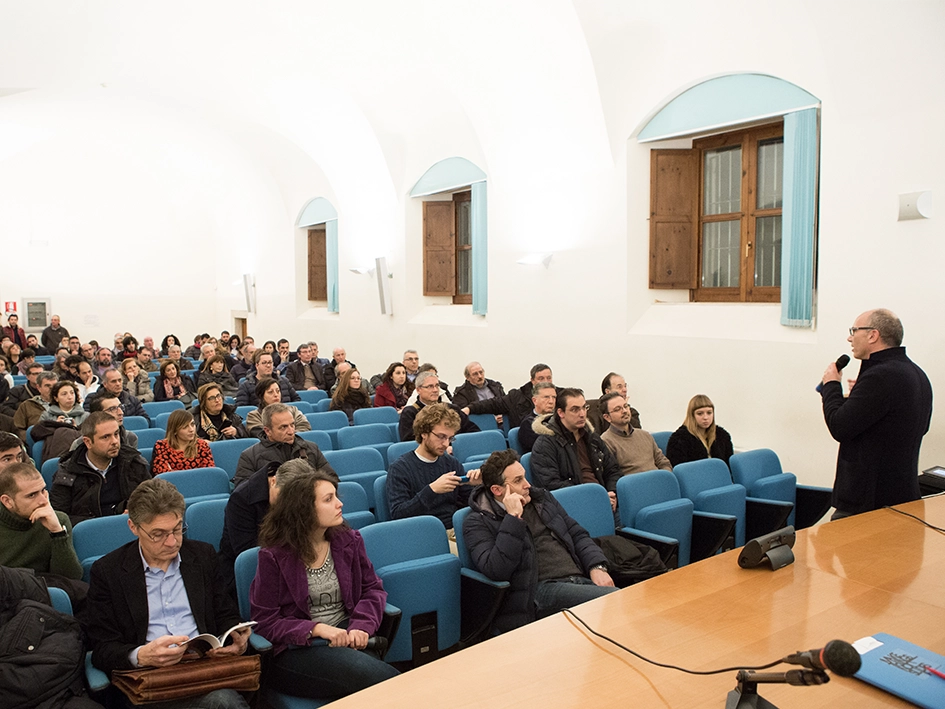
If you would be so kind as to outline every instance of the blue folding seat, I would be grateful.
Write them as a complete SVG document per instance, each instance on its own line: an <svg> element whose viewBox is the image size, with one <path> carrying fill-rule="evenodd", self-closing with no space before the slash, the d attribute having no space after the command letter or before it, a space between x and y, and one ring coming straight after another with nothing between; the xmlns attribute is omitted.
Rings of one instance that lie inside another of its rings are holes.
<svg viewBox="0 0 945 709"><path fill-rule="evenodd" d="M87 519L79 522L73 527L72 539L76 554L83 568L83 580L88 583L91 566L100 557L135 539L128 525L128 514L117 515Z"/></svg>
<svg viewBox="0 0 945 709"><path fill-rule="evenodd" d="M182 495L188 505L201 501L216 499L228 499L230 492L230 476L227 471L219 467L208 467L187 470L167 472L160 474L161 478L174 484Z"/></svg>
<svg viewBox="0 0 945 709"><path fill-rule="evenodd" d="M360 447L371 447L381 453L384 463L384 469L388 467L387 450L395 441L391 438L389 426L381 423L365 424L339 429L336 434L339 449L350 449Z"/></svg>
<svg viewBox="0 0 945 709"><path fill-rule="evenodd" d="M326 411L304 415L309 422L312 430L318 430L325 431L330 435L334 449L339 448L337 433L338 430L349 427L349 423L346 414L341 411Z"/></svg>
<svg viewBox="0 0 945 709"><path fill-rule="evenodd" d="M353 413L354 425L359 426L364 424L383 423L381 424L399 423L399 415L394 407L387 406L382 407L358 409Z"/></svg>
<svg viewBox="0 0 945 709"><path fill-rule="evenodd" d="M297 392L301 400L314 405L321 401L329 398L327 393L323 390L302 390Z"/></svg>
<svg viewBox="0 0 945 709"><path fill-rule="evenodd" d="M452 448L454 457L463 462L472 457L485 455L486 457L493 452L506 449L507 445L505 437L501 432L495 430L491 431L482 431L473 433L459 434L455 437Z"/></svg>
<svg viewBox="0 0 945 709"><path fill-rule="evenodd" d="M244 450L260 442L255 438L244 438L242 439L221 440L210 442L210 449L214 459L215 466L224 469L227 473L230 480L235 476L240 456Z"/></svg>
<svg viewBox="0 0 945 709"><path fill-rule="evenodd" d="M190 539L210 543L218 552L224 526L225 509L229 498L207 500L198 501L188 506L185 513L185 521L187 528L186 536Z"/></svg>
<svg viewBox="0 0 945 709"><path fill-rule="evenodd" d="M376 505L374 498L374 481L379 477L386 474L381 454L373 448L357 448L345 450L324 451L325 458L342 480L356 482L364 488L370 508L374 509Z"/></svg>

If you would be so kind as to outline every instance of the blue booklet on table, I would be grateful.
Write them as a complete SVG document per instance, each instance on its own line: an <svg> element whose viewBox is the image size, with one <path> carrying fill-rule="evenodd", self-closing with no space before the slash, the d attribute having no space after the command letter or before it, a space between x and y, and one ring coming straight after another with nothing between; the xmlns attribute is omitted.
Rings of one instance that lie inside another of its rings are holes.
<svg viewBox="0 0 945 709"><path fill-rule="evenodd" d="M945 679L929 671L929 667L945 674L945 657L889 634L879 633L857 640L853 645L861 655L862 668L853 676L926 709L945 709Z"/></svg>

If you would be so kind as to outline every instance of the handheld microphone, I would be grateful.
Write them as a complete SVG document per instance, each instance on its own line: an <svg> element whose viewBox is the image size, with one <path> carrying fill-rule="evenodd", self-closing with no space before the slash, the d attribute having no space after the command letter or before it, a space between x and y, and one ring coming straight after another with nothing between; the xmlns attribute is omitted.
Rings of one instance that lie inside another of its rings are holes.
<svg viewBox="0 0 945 709"><path fill-rule="evenodd" d="M850 644L841 640L832 640L822 648L791 654L784 658L781 662L818 670L829 670L840 676L847 677L852 676L861 668L861 658L856 649Z"/></svg>
<svg viewBox="0 0 945 709"><path fill-rule="evenodd" d="M836 360L835 365L838 371L842 371L845 366L850 362L850 358L848 354L843 354ZM824 382L820 382L816 387L816 391L819 393L822 391L823 383Z"/></svg>

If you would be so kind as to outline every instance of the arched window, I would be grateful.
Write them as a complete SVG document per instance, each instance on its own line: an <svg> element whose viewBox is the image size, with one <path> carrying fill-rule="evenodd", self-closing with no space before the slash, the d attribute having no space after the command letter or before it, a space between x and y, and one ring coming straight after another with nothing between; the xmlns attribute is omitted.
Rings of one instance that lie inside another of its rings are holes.
<svg viewBox="0 0 945 709"><path fill-rule="evenodd" d="M732 74L704 81L682 91L656 111L637 134L638 142L651 144L650 245L650 288L688 288L693 301L782 302L781 324L808 328L812 322L815 279L816 205L819 144L818 129L819 99L783 79L760 74ZM692 146L685 149L660 147L661 141L689 139Z"/></svg>

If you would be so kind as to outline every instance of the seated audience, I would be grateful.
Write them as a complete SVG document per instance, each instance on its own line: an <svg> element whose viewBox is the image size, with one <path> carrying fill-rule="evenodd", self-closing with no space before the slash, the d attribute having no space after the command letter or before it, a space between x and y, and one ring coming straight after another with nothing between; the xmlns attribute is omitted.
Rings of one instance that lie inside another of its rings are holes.
<svg viewBox="0 0 945 709"><path fill-rule="evenodd" d="M168 353L165 361L169 361L175 363L181 371L189 371L194 369L194 366L189 359L182 357L182 351L180 345L171 345L168 349Z"/></svg>
<svg viewBox="0 0 945 709"><path fill-rule="evenodd" d="M281 403L274 403L267 406L262 413L262 417L265 439L242 452L239 459L236 473L233 480L236 487L247 480L252 474L274 462L280 464L293 459L300 458L305 460L314 468L334 472L317 445L297 436L294 421L294 415L289 406Z"/></svg>
<svg viewBox="0 0 945 709"><path fill-rule="evenodd" d="M113 369L108 371L102 379L102 385L94 395L87 398L83 403L84 408L91 411L91 402L95 397L107 394L120 400L124 416L142 416L150 422L150 417L147 413L138 399L123 389L121 373Z"/></svg>
<svg viewBox="0 0 945 709"><path fill-rule="evenodd" d="M504 396L505 392L501 383L485 377L484 367L478 362L470 362L464 370L465 383L457 388L453 393L452 402L460 408L472 402ZM501 414L497 417L500 426L502 425Z"/></svg>
<svg viewBox="0 0 945 709"><path fill-rule="evenodd" d="M114 368L112 351L104 347L100 347L95 354L95 360L93 364L93 369L100 379L103 379L105 372ZM64 376L61 372L59 376Z"/></svg>
<svg viewBox="0 0 945 709"><path fill-rule="evenodd" d="M337 386L331 398L330 409L343 411L347 416L349 424L353 424L354 411L360 409L371 408L371 400L362 384L362 378L357 368L349 368L339 377Z"/></svg>
<svg viewBox="0 0 945 709"><path fill-rule="evenodd" d="M532 399L534 386L540 382L552 382L552 369L547 365L539 362L530 369L530 381L518 388L510 390L505 396L470 403L462 409L466 413L481 414L486 413L508 415L510 428L521 427L522 422L533 410L533 404Z"/></svg>
<svg viewBox="0 0 945 709"><path fill-rule="evenodd" d="M155 380L153 386L153 398L155 402L174 400L181 401L185 406L189 406L195 399L195 386L193 380L188 376L182 376L177 364L172 360L168 359L161 364L160 374Z"/></svg>
<svg viewBox="0 0 945 709"><path fill-rule="evenodd" d="M400 414L414 390L414 383L407 378L406 369L402 363L394 362L387 369L380 384L375 389L374 407L389 406L395 408Z"/></svg>
<svg viewBox="0 0 945 709"><path fill-rule="evenodd" d="M278 381L268 376L259 381L256 386L255 394L259 403L256 410L249 412L246 419L246 427L250 435L261 439L265 437L262 421L262 412L268 405L281 402L282 392ZM289 410L293 413L296 431L311 431L310 423L297 407L286 405Z"/></svg>
<svg viewBox="0 0 945 709"><path fill-rule="evenodd" d="M188 413L195 422L197 435L201 439L210 441L245 438L249 435L240 416L236 412L236 406L225 403L223 393L219 386L211 383L203 385L199 390L197 396L197 405Z"/></svg>
<svg viewBox="0 0 945 709"><path fill-rule="evenodd" d="M76 428L80 427L89 414L83 408L79 402L79 391L77 385L71 381L59 381L51 388L51 402L47 409L40 417L40 421L55 421L70 425Z"/></svg>
<svg viewBox="0 0 945 709"><path fill-rule="evenodd" d="M231 396L235 397L238 390L238 386L235 380L229 372L224 357L218 354L213 354L206 360L197 377L197 382L198 388L203 385L212 383L217 385L226 396Z"/></svg>
<svg viewBox="0 0 945 709"><path fill-rule="evenodd" d="M256 350L255 345L251 342L245 342L238 353L234 355L238 360L231 368L231 373L236 381L238 382L252 372L255 367L254 358Z"/></svg>
<svg viewBox="0 0 945 709"><path fill-rule="evenodd" d="M532 452L534 444L540 434L533 427L535 421L554 412L557 395L557 390L554 384L550 382L539 382L534 386L532 399L534 408L532 412L522 420L519 429L519 444L525 453Z"/></svg>
<svg viewBox="0 0 945 709"><path fill-rule="evenodd" d="M438 371L434 364L428 363L423 363L419 369L419 373L430 372L438 376L439 386L441 390L441 396L445 395L448 401L452 402L452 396L449 390L449 385L443 381L439 381Z"/></svg>
<svg viewBox="0 0 945 709"><path fill-rule="evenodd" d="M51 353L46 347L42 346L37 338L34 334L27 334L27 348L32 349L36 356L47 356Z"/></svg>
<svg viewBox="0 0 945 709"><path fill-rule="evenodd" d="M439 395L440 389L438 377L433 372L423 372L417 375L415 382L417 394L417 400L412 404L405 407L401 413L399 427L400 441L415 440L413 429L413 421L424 406L439 403ZM465 433L480 431L478 426L470 420L464 412L451 404L446 404L459 414L460 423L458 433Z"/></svg>
<svg viewBox="0 0 945 709"><path fill-rule="evenodd" d="M24 376L29 366L35 362L36 353L33 349L28 347L23 350L20 356L16 369L17 374Z"/></svg>
<svg viewBox="0 0 945 709"><path fill-rule="evenodd" d="M273 358L275 368L281 363L281 358L278 352L276 344L274 340L270 340L265 342L262 348L263 351L269 353Z"/></svg>
<svg viewBox="0 0 945 709"><path fill-rule="evenodd" d="M333 350L333 357L324 368L328 385L329 391L333 391L337 385L338 379L347 367L356 368L356 365L346 359L346 352L344 348L338 347ZM340 365L347 365L341 368Z"/></svg>
<svg viewBox="0 0 945 709"><path fill-rule="evenodd" d="M159 365L154 360L154 350L151 348L146 346L139 349L137 355L137 360L140 368L143 372L147 373L159 371Z"/></svg>
<svg viewBox="0 0 945 709"><path fill-rule="evenodd" d="M296 391L321 389L328 392L329 387L323 366L316 361L316 353L309 344L304 343L298 347L298 357L296 361L289 363L287 358L283 358L283 363L287 365L282 370L286 379Z"/></svg>
<svg viewBox="0 0 945 709"><path fill-rule="evenodd" d="M200 633L221 634L242 621L235 601L226 593L213 547L206 543L184 538L185 499L170 482L157 478L143 483L128 500L129 527L137 539L122 546L95 562L91 571L88 634L92 645L92 664L110 676L115 671L143 667L164 667L176 665L188 650L183 641ZM222 709L248 709L248 705L239 693L231 689L219 689L198 698L176 701L171 706ZM246 650L250 629L244 628L231 633L233 642L210 652L211 656L242 655Z"/></svg>
<svg viewBox="0 0 945 709"><path fill-rule="evenodd" d="M616 484L621 475L620 469L614 456L586 420L586 401L580 389L564 388L558 393L554 413L536 419L533 429L540 434L532 449L531 470L536 485L548 490L586 483L601 484L606 488L611 499L612 508L616 509Z"/></svg>
<svg viewBox="0 0 945 709"><path fill-rule="evenodd" d="M201 333L203 334L196 335L192 344L186 348L183 355L191 359L199 359L201 352L201 347L209 341L210 337L208 333Z"/></svg>
<svg viewBox="0 0 945 709"><path fill-rule="evenodd" d="M162 358L168 358L170 347L175 345L179 347L180 343L179 339L173 334L169 334L164 337L161 343L159 356Z"/></svg>
<svg viewBox="0 0 945 709"><path fill-rule="evenodd" d="M403 358L403 362L407 375L408 380L413 383L419 373L420 360L417 350L409 349L404 352Z"/></svg>
<svg viewBox="0 0 945 709"><path fill-rule="evenodd" d="M148 464L137 450L122 444L119 424L112 416L104 412L95 412L88 417L81 427L82 442L74 449L62 457L54 477L50 497L54 509L67 513L73 525L85 519L125 513L128 497L140 483L151 478Z"/></svg>
<svg viewBox="0 0 945 709"><path fill-rule="evenodd" d="M669 460L663 453L650 433L641 429L636 429L631 426L631 408L624 397L614 390L600 398L600 410L609 427L600 438L614 455L623 475L658 469L673 470Z"/></svg>
<svg viewBox="0 0 945 709"><path fill-rule="evenodd" d="M120 369L122 376L122 383L123 387L128 393L137 398L142 402L150 402L154 400L154 394L151 384L150 379L146 373L141 371L135 356L125 359L121 362Z"/></svg>
<svg viewBox="0 0 945 709"><path fill-rule="evenodd" d="M689 401L685 422L671 436L668 442L666 454L673 466L686 462L710 458L719 458L727 464L734 452L731 436L722 428L716 425L714 418L714 405L706 395L697 395Z"/></svg>
<svg viewBox="0 0 945 709"><path fill-rule="evenodd" d="M121 341L122 348L117 358L123 361L127 359L135 359L137 356L138 341L132 335L126 334Z"/></svg>
<svg viewBox="0 0 945 709"><path fill-rule="evenodd" d="M0 566L31 569L39 574L53 574L76 580L82 579L83 572L72 543L72 526L67 515L55 511L50 504L45 480L31 463L25 462L21 443L17 437L7 432L0 432Z"/></svg>
<svg viewBox="0 0 945 709"><path fill-rule="evenodd" d="M240 384L236 398L237 405L241 406L258 404L255 392L257 382L265 378L273 378L279 383L282 403L286 403L300 400L299 396L287 379L278 375L274 370L274 363L272 355L262 350L256 350L253 356L255 370L249 373Z"/></svg>
<svg viewBox="0 0 945 709"><path fill-rule="evenodd" d="M157 441L153 448L151 468L151 474L155 475L166 472L211 467L215 465L208 441L198 438L196 425L193 415L185 410L174 410L167 420L166 438Z"/></svg>
<svg viewBox="0 0 945 709"><path fill-rule="evenodd" d="M231 494L226 505L224 520L224 528L220 545L219 555L224 576L229 590L236 596L234 566L236 557L243 551L258 546L258 531L267 512L289 480L312 473L312 468L305 460L295 459L281 464L274 463L267 467L254 473L248 480Z"/></svg>
<svg viewBox="0 0 945 709"><path fill-rule="evenodd" d="M234 333L225 343L232 357L239 358L242 344L240 336Z"/></svg>
<svg viewBox="0 0 945 709"><path fill-rule="evenodd" d="M10 366L8 360L4 357L0 355L0 376L6 385L8 390L13 388L15 386L13 376L10 370Z"/></svg>
<svg viewBox="0 0 945 709"><path fill-rule="evenodd" d="M26 440L26 430L37 423L52 403L52 389L60 379L55 373L42 371L36 376L36 384L39 391L38 395L24 401L20 404L13 417L13 424L21 440Z"/></svg>
<svg viewBox="0 0 945 709"><path fill-rule="evenodd" d="M624 377L614 372L610 372L603 379L601 385L602 396L615 391L628 400L628 387ZM588 419L601 436L607 429L609 424L602 416L603 412L600 408L599 400L591 400L587 402L589 407L588 414ZM630 426L638 429L642 428L638 411L631 407L631 417Z"/></svg>
<svg viewBox="0 0 945 709"><path fill-rule="evenodd" d="M380 627L387 595L368 558L361 535L348 527L342 516L342 504L337 495L337 477L321 470L290 480L270 508L259 534L260 548L257 573L250 590L251 617L258 622L257 630L273 643L273 655L267 669L269 686L293 695L330 699L348 695L397 675L397 671L367 649L368 640ZM310 645L312 637L327 640L327 644Z"/></svg>
<svg viewBox="0 0 945 709"><path fill-rule="evenodd" d="M7 351L6 356L8 368L8 372L20 374L19 366L21 359L23 348L13 342Z"/></svg>
<svg viewBox="0 0 945 709"><path fill-rule="evenodd" d="M446 403L438 403L423 407L414 420L413 429L418 446L391 463L386 485L391 518L396 519L422 515L435 515L449 531L451 541L455 542L455 534L452 529L452 516L459 509L466 506L472 489L479 481L479 470L470 471L468 484L461 484L461 478L466 476L463 464L447 452L460 424L459 414Z"/></svg>
<svg viewBox="0 0 945 709"><path fill-rule="evenodd" d="M89 407L90 413L101 411L107 414L117 421L119 425L119 432L122 445L137 449L138 438L134 432L126 430L123 426L124 413L120 399L106 392L102 395L93 396ZM75 449L81 441L81 436L72 445L71 449Z"/></svg>
<svg viewBox="0 0 945 709"><path fill-rule="evenodd" d="M94 373L91 365L83 359L76 366L76 382L79 392L79 401L83 402L90 396L97 392L100 387L100 380Z"/></svg>
<svg viewBox="0 0 945 709"><path fill-rule="evenodd" d="M564 509L548 491L529 485L516 453L510 449L492 453L482 467L482 485L476 488L470 500L471 513L466 517L463 528L463 537L476 569L495 581L508 581L510 585L493 625L501 633L617 590L607 570L607 559L585 530L566 514Z"/></svg>

